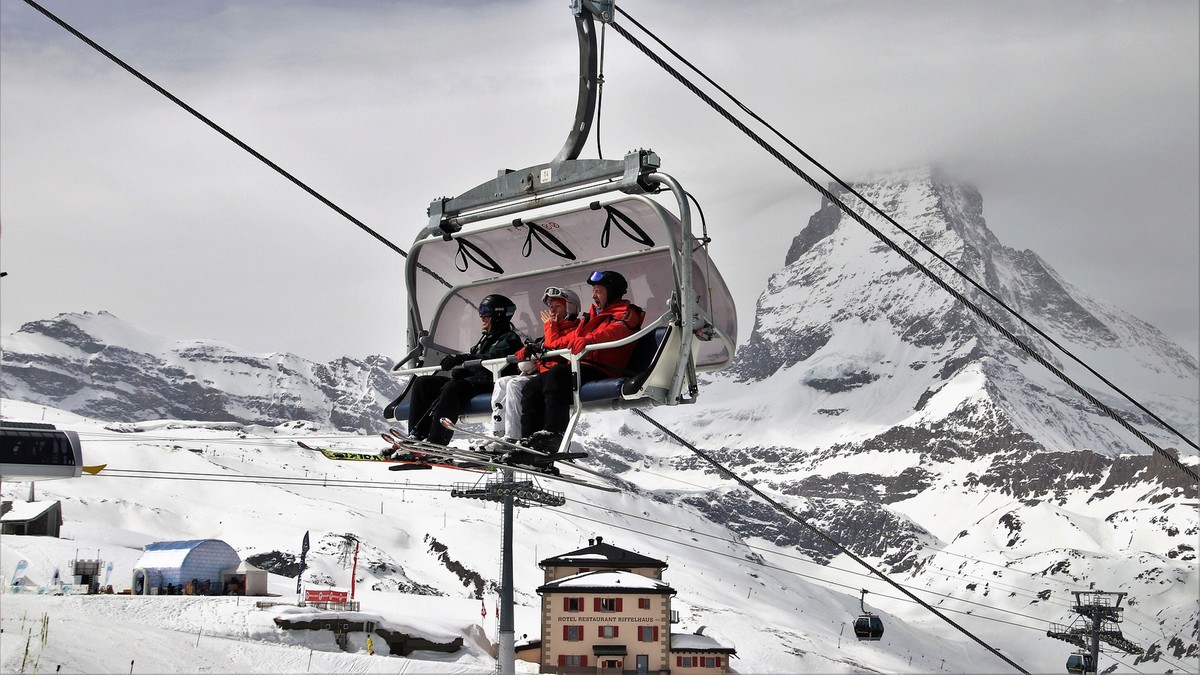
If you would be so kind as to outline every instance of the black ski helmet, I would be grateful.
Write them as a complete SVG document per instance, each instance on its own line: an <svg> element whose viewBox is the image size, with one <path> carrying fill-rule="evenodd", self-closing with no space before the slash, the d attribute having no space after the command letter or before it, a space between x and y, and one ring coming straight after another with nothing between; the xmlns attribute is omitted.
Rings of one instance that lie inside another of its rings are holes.
<svg viewBox="0 0 1200 675"><path fill-rule="evenodd" d="M626 280L620 273L613 271L596 271L591 274L588 279L588 285L599 285L603 286L607 289L610 301L617 300L623 298L628 289L628 284Z"/></svg>
<svg viewBox="0 0 1200 675"><path fill-rule="evenodd" d="M516 314L516 306L510 299L505 296L497 294L490 294L481 301L478 308L480 317L491 316L495 322L498 319L505 321L509 320Z"/></svg>

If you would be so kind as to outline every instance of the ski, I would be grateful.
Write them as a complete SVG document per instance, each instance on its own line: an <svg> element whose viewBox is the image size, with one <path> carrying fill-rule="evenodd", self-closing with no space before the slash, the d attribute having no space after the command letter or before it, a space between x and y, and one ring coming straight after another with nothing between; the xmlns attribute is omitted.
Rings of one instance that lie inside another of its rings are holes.
<svg viewBox="0 0 1200 675"><path fill-rule="evenodd" d="M419 470L434 468L448 468L478 472L490 472L491 468L478 463L462 462L455 460L450 460L443 454L435 456L420 452L410 452L388 456L384 456L380 454L333 450L326 448L310 446L302 441L296 441L302 449L319 452L328 459L340 461L362 461L388 463L397 465L388 467L391 471Z"/></svg>
<svg viewBox="0 0 1200 675"><path fill-rule="evenodd" d="M483 464L492 468L503 470L507 469L533 477L544 478L553 481L557 481L603 491L617 493L621 491L617 488L599 484L572 476L549 473L545 464L539 466L505 462L496 457L483 453L447 446L446 455L460 461ZM572 464L573 468L580 468Z"/></svg>
<svg viewBox="0 0 1200 675"><path fill-rule="evenodd" d="M574 460L587 458L588 453L545 453L515 442L505 440L463 428L443 417L442 424L446 428L464 435L498 443L511 449L510 455L525 453L536 456L526 462L535 466L544 466L560 460L566 465L599 478L609 478L605 474L588 467L575 464Z"/></svg>

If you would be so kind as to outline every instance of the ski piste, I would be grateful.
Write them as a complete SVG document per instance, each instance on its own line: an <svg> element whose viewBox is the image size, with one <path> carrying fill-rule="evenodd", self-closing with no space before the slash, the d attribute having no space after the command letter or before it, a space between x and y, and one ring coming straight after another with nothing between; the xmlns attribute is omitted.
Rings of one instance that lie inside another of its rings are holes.
<svg viewBox="0 0 1200 675"><path fill-rule="evenodd" d="M298 446L306 450L319 452L328 459L340 461L361 461L387 463L395 465L387 467L392 471L422 470L437 467L484 473L491 471L491 467L482 466L477 463L465 463L446 458L442 455L437 456L419 451L411 451L405 455L384 456L380 454L333 450L328 448L310 446L302 441L297 441Z"/></svg>
<svg viewBox="0 0 1200 675"><path fill-rule="evenodd" d="M533 462L535 466L545 464L540 458L546 458L550 464L560 461L570 467L598 477L606 479L610 477L595 470L576 464L571 460L586 458L588 454L574 452L549 454L517 443L469 430L455 424L447 418L443 418L439 421L446 428L471 437L487 441L499 443L512 449L512 454L519 453L525 453L540 457Z"/></svg>

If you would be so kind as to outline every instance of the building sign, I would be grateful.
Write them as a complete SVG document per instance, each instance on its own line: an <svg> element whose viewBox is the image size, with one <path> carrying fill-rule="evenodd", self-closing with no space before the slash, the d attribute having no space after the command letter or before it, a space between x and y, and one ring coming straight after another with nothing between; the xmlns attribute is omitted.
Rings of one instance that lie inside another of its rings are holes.
<svg viewBox="0 0 1200 675"><path fill-rule="evenodd" d="M616 616L609 614L610 615L589 616L567 615L561 615L556 617L556 621L560 623L580 623L584 622L615 623L620 622L649 624L657 622L658 619L648 616Z"/></svg>

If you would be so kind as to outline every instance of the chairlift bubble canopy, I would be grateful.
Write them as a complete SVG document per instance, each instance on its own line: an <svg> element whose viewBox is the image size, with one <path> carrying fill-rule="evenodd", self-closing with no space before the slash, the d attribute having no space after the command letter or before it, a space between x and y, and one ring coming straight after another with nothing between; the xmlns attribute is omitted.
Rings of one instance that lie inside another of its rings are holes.
<svg viewBox="0 0 1200 675"><path fill-rule="evenodd" d="M573 289L587 307L592 294L587 279L593 271L612 270L621 273L630 283L625 298L646 311L643 334L667 327L674 339L655 364L672 373L651 404L691 403L695 397L695 372L721 369L732 363L737 339L736 309L728 287L699 238L692 232L689 198L672 176L658 172L658 157L644 150L628 154L623 160L566 160L506 173L454 199L435 200L430 207L430 220L410 249L405 271L408 300L408 356L392 369L399 374L433 373L443 354L466 352L479 338L478 303L489 294L507 295L518 308L512 326L526 338L541 337L542 292L550 285Z"/></svg>

